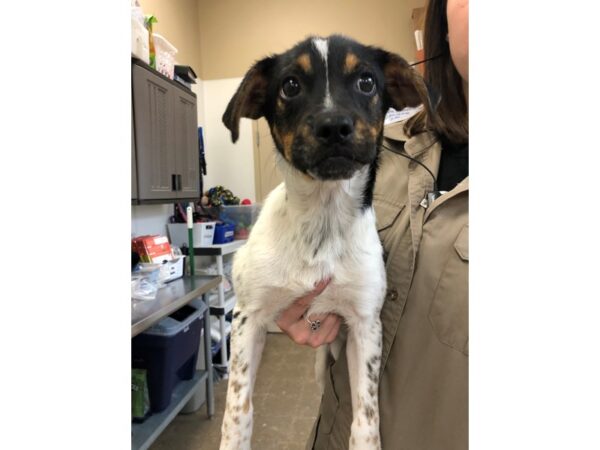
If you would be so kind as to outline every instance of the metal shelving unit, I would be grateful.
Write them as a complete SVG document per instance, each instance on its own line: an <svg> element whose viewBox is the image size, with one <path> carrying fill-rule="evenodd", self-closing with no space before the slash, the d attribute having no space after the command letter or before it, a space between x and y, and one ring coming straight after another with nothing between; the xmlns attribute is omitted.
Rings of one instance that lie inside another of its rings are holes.
<svg viewBox="0 0 600 450"><path fill-rule="evenodd" d="M148 301L132 301L132 337L136 336L163 318L169 315L183 306L198 298L202 298L202 313L204 318L202 342L204 346L205 360L205 370L197 370L191 380L185 380L178 383L173 392L170 404L163 412L151 414L143 423L132 423L132 450L145 450L150 446L173 419L185 406L205 382L207 411L209 418L214 415L214 395L210 338L210 314L206 293L223 282L221 276L198 276L184 277L170 282L158 292L156 299Z"/></svg>
<svg viewBox="0 0 600 450"><path fill-rule="evenodd" d="M224 291L223 283L221 282L218 287L218 295L215 301L210 302L210 313L219 317L221 340L220 346L221 356L221 364L215 365L223 369L225 373L224 378L227 378L228 368L228 363L227 340L228 335L225 323L225 316L234 308L236 300L235 294L231 292L226 295ZM220 276L224 276L223 265L223 256L234 253L242 246L246 243L246 240L236 240L231 242L223 244L215 244L208 246L194 248L194 255L199 256L212 256L216 258L217 268L217 272Z"/></svg>
<svg viewBox="0 0 600 450"><path fill-rule="evenodd" d="M134 423L132 426L132 449L137 450L146 450L158 437L167 426L183 408L201 386L208 378L208 371L197 371L193 378L190 380L181 381L174 389L169 407L163 411L152 415L142 423Z"/></svg>

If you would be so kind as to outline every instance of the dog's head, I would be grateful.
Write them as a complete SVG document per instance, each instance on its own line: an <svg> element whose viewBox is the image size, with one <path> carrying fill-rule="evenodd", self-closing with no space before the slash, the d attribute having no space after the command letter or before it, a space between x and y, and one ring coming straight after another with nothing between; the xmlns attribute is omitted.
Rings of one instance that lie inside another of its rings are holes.
<svg viewBox="0 0 600 450"><path fill-rule="evenodd" d="M239 137L239 121L241 117L256 119L264 116L268 121L277 149L291 165L312 178L330 180L350 178L358 169L374 162L381 141L385 114L389 107L400 110L407 106L416 106L427 101L425 86L421 78L401 57L378 48L366 46L345 37L334 35L327 38L310 37L284 53L266 58L258 62L248 71L223 116L223 122L231 132L233 143Z"/></svg>

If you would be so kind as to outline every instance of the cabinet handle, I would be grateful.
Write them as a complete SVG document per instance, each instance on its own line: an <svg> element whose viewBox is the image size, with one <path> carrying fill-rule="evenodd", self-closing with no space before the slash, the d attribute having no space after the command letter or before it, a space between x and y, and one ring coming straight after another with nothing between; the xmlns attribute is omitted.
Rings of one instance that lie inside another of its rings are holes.
<svg viewBox="0 0 600 450"><path fill-rule="evenodd" d="M179 174L177 176L178 187L178 191L181 191L182 189L182 176L183 175Z"/></svg>
<svg viewBox="0 0 600 450"><path fill-rule="evenodd" d="M172 191L177 191L177 176L176 174L172 174Z"/></svg>

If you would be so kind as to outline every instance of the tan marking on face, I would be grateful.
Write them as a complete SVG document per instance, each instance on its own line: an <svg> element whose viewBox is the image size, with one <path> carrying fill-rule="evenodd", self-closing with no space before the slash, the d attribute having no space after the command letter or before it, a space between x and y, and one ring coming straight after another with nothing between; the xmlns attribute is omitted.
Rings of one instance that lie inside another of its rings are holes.
<svg viewBox="0 0 600 450"><path fill-rule="evenodd" d="M378 127L375 125L371 126L368 127L368 128L370 136L375 139L377 137L378 133Z"/></svg>
<svg viewBox="0 0 600 450"><path fill-rule="evenodd" d="M358 57L353 53L350 52L346 55L344 67L343 69L345 74L351 73L356 67L358 65L359 61Z"/></svg>
<svg viewBox="0 0 600 450"><path fill-rule="evenodd" d="M307 73L311 73L312 71L312 67L311 63L310 56L308 53L304 53L298 57L296 61L301 68Z"/></svg>
<svg viewBox="0 0 600 450"><path fill-rule="evenodd" d="M291 162L292 154L292 145L294 137L294 135L291 131L287 133L283 134L282 139L281 139L284 151L284 155L287 160Z"/></svg>
<svg viewBox="0 0 600 450"><path fill-rule="evenodd" d="M354 133L357 139L357 140L361 141L365 140L367 127L363 121L361 120L357 120L355 124L355 126Z"/></svg>
<svg viewBox="0 0 600 450"><path fill-rule="evenodd" d="M377 105L378 99L379 98L377 94L376 94L371 98L370 105L371 103L371 107L375 107Z"/></svg>
<svg viewBox="0 0 600 450"><path fill-rule="evenodd" d="M243 411L244 413L248 413L250 405L250 401L249 397L246 397L246 399L243 405Z"/></svg>
<svg viewBox="0 0 600 450"><path fill-rule="evenodd" d="M280 98L278 98L277 101L277 108L279 111L283 111L285 107L285 106L282 99Z"/></svg>

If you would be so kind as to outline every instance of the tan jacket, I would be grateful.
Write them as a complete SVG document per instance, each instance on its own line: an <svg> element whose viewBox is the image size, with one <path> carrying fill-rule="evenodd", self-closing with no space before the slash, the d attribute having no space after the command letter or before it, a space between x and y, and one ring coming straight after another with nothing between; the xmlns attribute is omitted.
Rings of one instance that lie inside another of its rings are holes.
<svg viewBox="0 0 600 450"><path fill-rule="evenodd" d="M466 450L468 446L468 178L425 208L422 201L433 186L432 177L421 166L391 151L383 150L374 193L374 202L379 233L384 247L388 285L388 291L381 315L383 327L383 349L379 396L382 450ZM331 366L318 418L307 446L316 450L340 450L348 448L352 411L346 356L344 351ZM406 153L422 162L437 176L441 151L440 145L433 134L423 133L407 141L405 145Z"/></svg>

